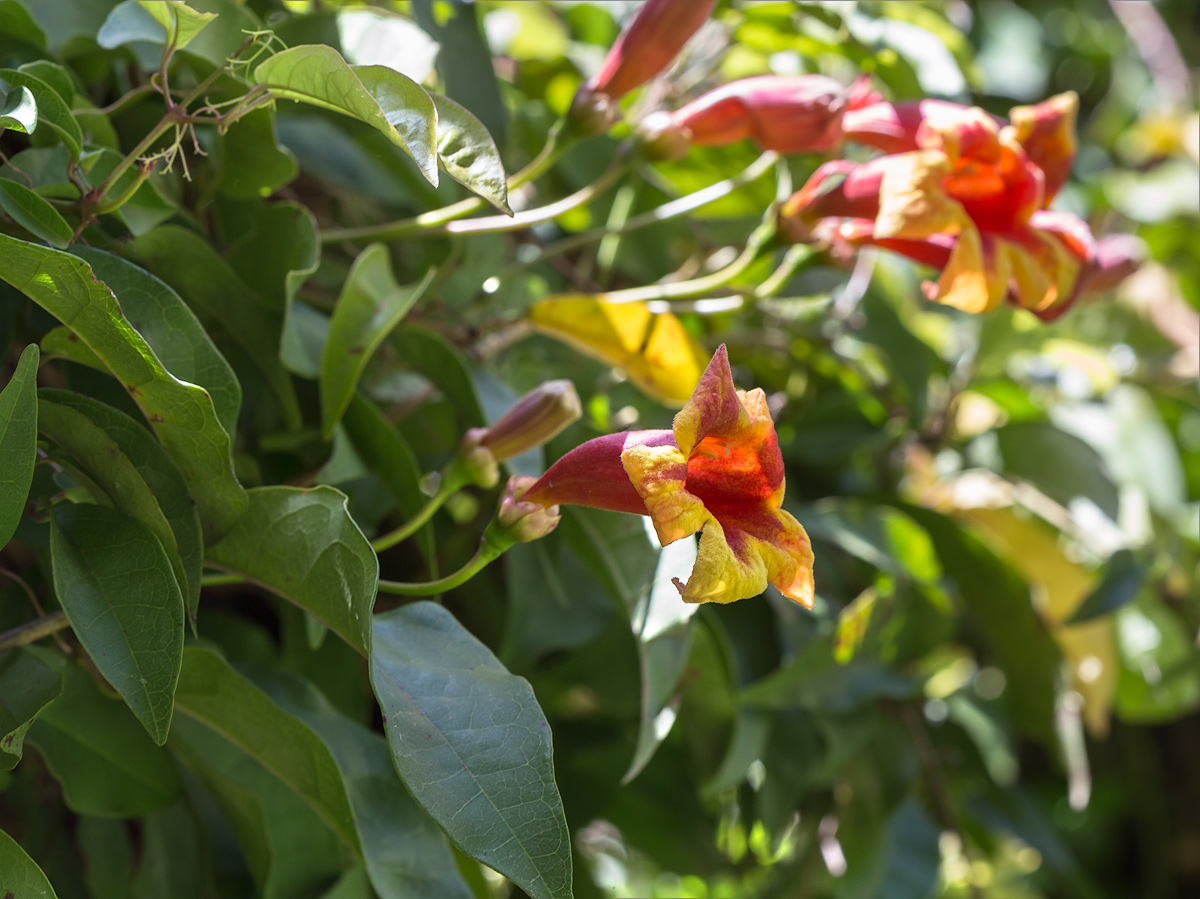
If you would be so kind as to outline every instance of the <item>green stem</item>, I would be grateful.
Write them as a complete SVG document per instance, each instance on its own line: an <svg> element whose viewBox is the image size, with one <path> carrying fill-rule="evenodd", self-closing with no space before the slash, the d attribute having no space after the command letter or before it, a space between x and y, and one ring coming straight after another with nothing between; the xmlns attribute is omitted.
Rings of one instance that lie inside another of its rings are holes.
<svg viewBox="0 0 1200 899"><path fill-rule="evenodd" d="M513 538L505 533L493 522L484 533L480 547L472 559L456 572L440 579L423 583L408 583L382 580L378 582L379 593L407 596L422 596L438 594L462 585L472 578L502 554L516 542Z"/></svg>
<svg viewBox="0 0 1200 899"><path fill-rule="evenodd" d="M177 123L175 113L170 110L160 121L113 169L99 187L95 188L93 195L98 201L102 200L119 178L132 165L164 134Z"/></svg>
<svg viewBox="0 0 1200 899"><path fill-rule="evenodd" d="M663 300L692 299L704 296L726 285L767 252L774 248L772 238L774 231L773 225L768 223L753 234L741 254L729 266L705 276L685 281L656 284L601 294L600 298L609 303L621 303Z"/></svg>
<svg viewBox="0 0 1200 899"><path fill-rule="evenodd" d="M247 578L234 574L212 574L210 575L201 575L201 587L221 586L245 583Z"/></svg>
<svg viewBox="0 0 1200 899"><path fill-rule="evenodd" d="M755 297L759 298L772 297L785 287L792 277L811 260L816 256L813 250L809 245L798 244L790 248L786 253L783 260L777 268L754 292Z"/></svg>
<svg viewBox="0 0 1200 899"><path fill-rule="evenodd" d="M371 240L387 240L403 236L430 233L428 229L436 228L471 214L485 207L486 203L481 197L471 197L448 206L426 212L412 218L374 225L350 228L334 228L321 231L320 235L323 242ZM508 179L508 189L513 190L545 173L568 151L577 138L563 136L561 127L557 124L551 131L543 148L531 162Z"/></svg>
<svg viewBox="0 0 1200 899"><path fill-rule="evenodd" d="M0 652L17 648L37 641L65 629L70 626L64 612L59 610L31 621L0 634Z"/></svg>
<svg viewBox="0 0 1200 899"><path fill-rule="evenodd" d="M413 535L430 520L436 511L452 496L468 484L470 480L451 462L444 471L436 492L412 518L399 527L372 542L372 547L377 554L394 546Z"/></svg>
<svg viewBox="0 0 1200 899"><path fill-rule="evenodd" d="M128 186L116 197L93 207L92 214L97 215L111 213L129 201L136 192L154 171L154 164L139 164L139 170Z"/></svg>
<svg viewBox="0 0 1200 899"><path fill-rule="evenodd" d="M734 176L630 218L619 227L600 227L558 241L545 247L532 260L515 264L504 271L499 278L502 282L520 270L537 264L546 259L584 246L611 235L620 235L655 224L678 218L724 197L759 178L771 169L778 157L775 152L767 152L741 172Z"/></svg>

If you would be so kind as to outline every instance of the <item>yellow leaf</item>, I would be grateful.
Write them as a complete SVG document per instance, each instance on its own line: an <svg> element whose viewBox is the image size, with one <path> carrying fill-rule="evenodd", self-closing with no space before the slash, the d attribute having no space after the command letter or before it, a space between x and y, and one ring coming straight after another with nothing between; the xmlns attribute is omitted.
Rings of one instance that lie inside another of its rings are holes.
<svg viewBox="0 0 1200 899"><path fill-rule="evenodd" d="M537 331L569 344L590 357L625 370L629 376L644 392L669 405L680 406L690 397L708 361L709 356L672 313L651 313L644 303L607 303L590 296L557 296L544 299L533 305L528 312L529 320Z"/></svg>
<svg viewBox="0 0 1200 899"><path fill-rule="evenodd" d="M1020 517L1010 508L960 509L962 515L974 523L997 549L1001 550L1031 585L1068 664L1073 687L1084 699L1084 721L1090 734L1099 737L1107 733L1118 673L1114 627L1111 617L1103 617L1068 627L1062 625L1098 584L1098 577L1065 556L1053 529L1032 517Z"/></svg>

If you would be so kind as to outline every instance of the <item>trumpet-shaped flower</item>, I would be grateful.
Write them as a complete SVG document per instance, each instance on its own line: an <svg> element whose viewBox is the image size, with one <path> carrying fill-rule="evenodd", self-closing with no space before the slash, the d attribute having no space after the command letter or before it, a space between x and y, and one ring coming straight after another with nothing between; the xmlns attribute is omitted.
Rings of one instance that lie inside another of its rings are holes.
<svg viewBox="0 0 1200 899"><path fill-rule="evenodd" d="M663 545L701 532L697 561L686 583L674 581L685 601L726 603L760 594L770 582L788 597L811 609L813 601L813 553L807 534L793 516L780 508L784 492L784 466L763 390L737 391L723 345L707 366L691 399L675 417L672 430L649 430L609 435L588 441L561 458L519 498L544 505L575 504L648 515Z"/></svg>
<svg viewBox="0 0 1200 899"><path fill-rule="evenodd" d="M1022 125L1000 126L994 118L979 109L952 110L939 107L936 114L922 119L915 136L918 149L876 159L860 165L842 161L827 163L785 204L780 218L781 231L793 240L827 239L836 249L875 244L942 269L940 279L924 286L930 299L971 312L990 312L1006 298L1048 320L1059 316L1077 297L1081 273L1094 264L1095 242L1086 224L1072 215L1046 210L1046 177L1018 139L1024 134L1048 165L1061 157L1052 145L1062 142L1061 130L1067 114L1017 115ZM1056 180L1065 177L1065 171L1056 171Z"/></svg>

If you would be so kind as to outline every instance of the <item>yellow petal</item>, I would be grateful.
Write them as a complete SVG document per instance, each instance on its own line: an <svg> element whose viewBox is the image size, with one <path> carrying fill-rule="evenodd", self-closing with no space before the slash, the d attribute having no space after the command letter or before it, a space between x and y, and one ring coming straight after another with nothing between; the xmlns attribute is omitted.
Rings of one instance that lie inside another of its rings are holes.
<svg viewBox="0 0 1200 899"><path fill-rule="evenodd" d="M920 150L889 157L889 164L882 177L880 191L880 205L872 235L877 239L893 238L918 240L937 234L957 235L970 221L962 205L943 190L943 179L951 173L949 158L939 150Z"/></svg>
<svg viewBox="0 0 1200 899"><path fill-rule="evenodd" d="M686 490L687 470L687 457L675 446L654 446L636 445L623 450L621 457L622 463L634 487L642 498L661 543L666 545L700 530L712 517L701 500Z"/></svg>
<svg viewBox="0 0 1200 899"><path fill-rule="evenodd" d="M624 369L639 388L668 405L681 406L691 395L708 360L708 355L675 315L669 313L651 313L645 303L608 303L591 296L550 296L533 305L528 312L529 321L537 331L569 344L593 359Z"/></svg>

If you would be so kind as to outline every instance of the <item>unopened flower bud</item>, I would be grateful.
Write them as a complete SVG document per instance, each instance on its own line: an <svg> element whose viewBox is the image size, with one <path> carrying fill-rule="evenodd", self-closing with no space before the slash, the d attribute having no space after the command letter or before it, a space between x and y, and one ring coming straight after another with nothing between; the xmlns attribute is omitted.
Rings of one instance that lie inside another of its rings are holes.
<svg viewBox="0 0 1200 899"><path fill-rule="evenodd" d="M597 115L597 94L614 101L650 80L668 67L686 44L710 16L717 0L647 0L639 8L632 21L619 37L609 52L599 72L582 86L570 113L571 120L584 131L589 124L594 127L590 133L600 133L607 126L595 128L604 120Z"/></svg>
<svg viewBox="0 0 1200 899"><path fill-rule="evenodd" d="M841 117L849 102L849 90L834 79L819 75L764 75L737 80L707 93L669 115L675 132L686 134L692 145L719 146L750 138L762 148L786 154L831 151L842 143ZM670 133L666 122L651 116L644 125L654 127L654 135ZM643 134L650 136L644 126Z"/></svg>
<svg viewBox="0 0 1200 899"><path fill-rule="evenodd" d="M513 476L509 481L504 492L497 517L497 525L504 534L517 542L529 542L544 537L553 531L561 519L558 505L545 506L536 502L524 501L520 498L538 479L530 477Z"/></svg>

